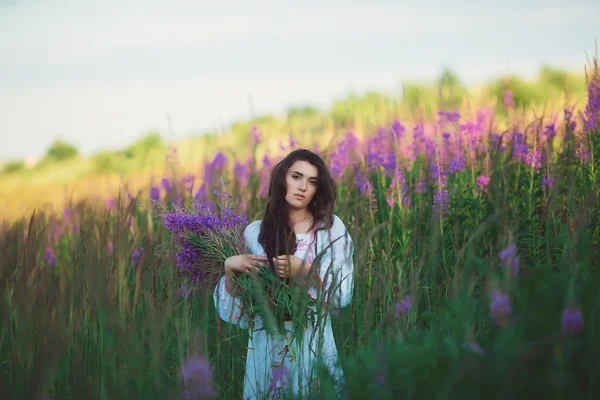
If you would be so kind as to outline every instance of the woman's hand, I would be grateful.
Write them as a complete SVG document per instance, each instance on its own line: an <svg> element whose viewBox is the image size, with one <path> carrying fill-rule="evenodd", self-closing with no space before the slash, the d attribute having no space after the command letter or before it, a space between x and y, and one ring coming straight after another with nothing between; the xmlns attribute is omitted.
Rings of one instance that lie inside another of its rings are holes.
<svg viewBox="0 0 600 400"><path fill-rule="evenodd" d="M242 255L233 256L226 259L224 264L226 280L226 288L230 294L235 295L234 284L233 279L236 273L258 272L260 268L266 266L267 256L259 256L251 254L244 254Z"/></svg>
<svg viewBox="0 0 600 400"><path fill-rule="evenodd" d="M261 256L250 254L243 254L230 257L226 259L224 264L225 270L226 275L230 275L232 276L237 272L241 273L248 272L258 272L260 267L264 267L267 260L267 256Z"/></svg>
<svg viewBox="0 0 600 400"><path fill-rule="evenodd" d="M302 278L306 276L309 265L305 261L294 255L281 255L273 258L277 273L281 278L289 278L300 277Z"/></svg>

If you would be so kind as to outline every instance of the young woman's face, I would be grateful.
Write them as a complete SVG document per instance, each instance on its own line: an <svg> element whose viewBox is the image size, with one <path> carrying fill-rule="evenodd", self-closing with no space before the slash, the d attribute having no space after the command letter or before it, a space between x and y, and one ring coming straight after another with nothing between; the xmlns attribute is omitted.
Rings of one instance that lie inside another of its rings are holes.
<svg viewBox="0 0 600 400"><path fill-rule="evenodd" d="M315 196L317 189L318 169L311 164L305 161L296 161L287 171L285 180L286 190L286 201L292 209L305 209Z"/></svg>

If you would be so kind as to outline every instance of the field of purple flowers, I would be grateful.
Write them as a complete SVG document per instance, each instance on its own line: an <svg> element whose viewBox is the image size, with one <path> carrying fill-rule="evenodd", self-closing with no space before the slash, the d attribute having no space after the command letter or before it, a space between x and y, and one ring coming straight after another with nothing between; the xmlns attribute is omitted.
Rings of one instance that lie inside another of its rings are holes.
<svg viewBox="0 0 600 400"><path fill-rule="evenodd" d="M335 314L333 323L350 398L402 399L407 398L597 398L600 394L600 131L600 73L597 68L590 73L587 106L576 113L566 104L564 110L527 121L510 120L511 99L508 91L502 110L480 109L472 116L455 111L439 112L436 118L405 127L401 116L362 139L350 132L328 149L314 149L326 159L339 183L337 215L344 221L356 243L354 296L350 305ZM176 266L163 252L171 234L156 211L157 204L213 207L218 199L218 180L223 179L227 193L241 200L245 213L236 224L260 218L265 201L269 173L277 157L234 160L219 152L205 164L202 176L168 176L145 192L109 198L102 208L86 202L69 205L61 215L35 212L28 218L0 227L0 307L2 314L0 336L0 391L2 398L105 399L123 398L176 399L190 393L190 384L200 398L240 399L248 333L219 319L212 300L213 283L210 279L190 281L184 254ZM328 400L333 394L330 379L323 373L320 390L310 396ZM260 125L248 132L256 143L261 140ZM498 117L510 121L508 129L499 129ZM291 137L283 152L299 146Z"/></svg>

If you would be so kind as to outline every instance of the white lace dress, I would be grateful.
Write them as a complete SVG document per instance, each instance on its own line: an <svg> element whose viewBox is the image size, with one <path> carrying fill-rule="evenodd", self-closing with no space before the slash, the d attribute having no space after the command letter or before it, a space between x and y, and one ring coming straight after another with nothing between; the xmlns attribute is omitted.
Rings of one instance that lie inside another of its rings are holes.
<svg viewBox="0 0 600 400"><path fill-rule="evenodd" d="M244 399L265 399L270 387L274 388L268 397L276 399L278 391L291 389L294 394L311 392L314 382L313 361L318 360L327 364L332 375L341 383L343 379L343 372L337 363L338 355L329 315L322 317L320 326L310 322L304 332L302 340L297 340L291 333L276 336L267 334L263 327L262 318L256 317L251 325L247 316L241 316L240 300L229 295L225 285L225 276L223 276L214 290L214 302L220 316L224 321L250 329L244 384ZM294 255L312 264L314 257L328 247L321 260L319 274L323 286L320 298L328 302L332 308L341 308L349 305L353 291L353 257L354 249L353 242L343 222L335 214L333 226L328 230L323 230L316 233L316 242L314 233L297 234L297 250ZM261 221L256 221L249 224L245 230L244 237L253 255L265 255L264 249L258 242ZM311 287L309 293L313 299L317 298L317 288ZM286 323L286 328L291 330L291 324ZM283 370L283 377L277 372Z"/></svg>

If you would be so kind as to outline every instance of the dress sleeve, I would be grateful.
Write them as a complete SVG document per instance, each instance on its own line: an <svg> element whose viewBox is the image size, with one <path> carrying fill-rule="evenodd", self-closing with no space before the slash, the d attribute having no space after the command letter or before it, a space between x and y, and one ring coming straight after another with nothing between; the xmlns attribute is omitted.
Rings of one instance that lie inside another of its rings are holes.
<svg viewBox="0 0 600 400"><path fill-rule="evenodd" d="M345 307L350 303L353 293L353 289L354 283L353 279L354 267L353 261L354 249L353 241L341 219L334 215L334 222L332 228L328 231L323 231L319 232L318 242L318 254L323 254L319 266L319 275L323 287L318 289L323 293L325 302L331 302L334 307L341 308ZM318 293L316 288L312 287L309 291L312 298L316 299Z"/></svg>
<svg viewBox="0 0 600 400"><path fill-rule="evenodd" d="M241 316L242 312L241 301L238 297L230 295L226 287L226 277L223 275L216 286L213 295L215 307L221 319L232 324L237 325L244 329L248 327L248 319L246 315ZM257 250L256 245L258 243L259 221L255 221L247 226L244 232L244 239L250 251L255 255Z"/></svg>

